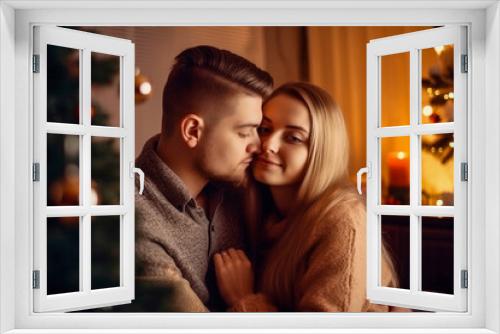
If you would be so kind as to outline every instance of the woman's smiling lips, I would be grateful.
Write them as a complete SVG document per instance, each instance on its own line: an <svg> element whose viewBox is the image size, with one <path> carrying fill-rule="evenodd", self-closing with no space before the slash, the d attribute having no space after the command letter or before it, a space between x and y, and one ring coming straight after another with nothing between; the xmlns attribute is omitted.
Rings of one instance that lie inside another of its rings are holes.
<svg viewBox="0 0 500 334"><path fill-rule="evenodd" d="M261 156L259 156L256 161L257 163L261 163L265 165L272 166L276 166L280 167L283 166L279 163L273 161L269 159L265 158Z"/></svg>

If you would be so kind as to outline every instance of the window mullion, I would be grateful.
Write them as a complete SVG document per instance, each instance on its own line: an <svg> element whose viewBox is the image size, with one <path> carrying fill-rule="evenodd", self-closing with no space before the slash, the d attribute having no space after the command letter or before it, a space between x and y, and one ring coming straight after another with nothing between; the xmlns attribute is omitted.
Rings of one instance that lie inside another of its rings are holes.
<svg viewBox="0 0 500 334"><path fill-rule="evenodd" d="M84 209L84 215L82 221L80 237L81 238L80 257L82 287L82 291L86 292L90 292L91 288L91 218L90 214L91 198L91 136L89 130L91 123L91 53L89 49L83 49L82 55L81 80L82 86L81 91L82 107L81 111L82 121L85 131L82 140L82 151L83 177L81 187L83 195L82 202Z"/></svg>
<svg viewBox="0 0 500 334"><path fill-rule="evenodd" d="M455 211L456 209L452 206L426 206L420 205L412 208L408 205L377 205L373 208L373 212L378 215L408 215L413 214L419 216L434 216L451 217L455 216Z"/></svg>
<svg viewBox="0 0 500 334"><path fill-rule="evenodd" d="M410 145L410 235L410 290L415 292L420 290L421 272L421 229L419 217L414 213L419 204L420 178L420 169L419 138L416 129L418 127L420 106L419 100L420 96L420 78L419 74L420 64L420 55L418 49L411 49L410 52Z"/></svg>

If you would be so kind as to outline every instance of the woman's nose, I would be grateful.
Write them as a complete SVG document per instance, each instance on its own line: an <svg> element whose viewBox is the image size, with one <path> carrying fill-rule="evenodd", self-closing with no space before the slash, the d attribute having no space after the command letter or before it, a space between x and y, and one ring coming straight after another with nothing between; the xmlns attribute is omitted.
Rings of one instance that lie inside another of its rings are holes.
<svg viewBox="0 0 500 334"><path fill-rule="evenodd" d="M268 151L275 154L278 152L279 148L279 144L275 137L275 136L270 135L263 139L261 139L262 145L262 151L264 152L268 152Z"/></svg>

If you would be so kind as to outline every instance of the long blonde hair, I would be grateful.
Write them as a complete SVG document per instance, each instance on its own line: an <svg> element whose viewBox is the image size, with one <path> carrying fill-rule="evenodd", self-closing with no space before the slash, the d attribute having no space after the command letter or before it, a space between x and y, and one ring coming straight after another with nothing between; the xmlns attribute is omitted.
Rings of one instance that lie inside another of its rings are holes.
<svg viewBox="0 0 500 334"><path fill-rule="evenodd" d="M287 228L284 233L272 248L265 262L265 269L260 281L260 289L271 297L281 310L293 310L296 299L295 283L307 256L308 248L319 224L342 204L344 208L346 203L360 203L361 199L348 180L348 168L349 148L348 137L343 116L339 107L326 91L321 88L308 83L300 82L293 82L282 85L273 92L264 104L276 96L284 94L297 100L304 104L309 112L311 123L308 158L306 163L304 177L299 187L297 198L294 204L295 209L286 219ZM262 234L262 224L265 214L266 208L262 208L260 214L256 216L260 221L260 229L252 231L254 235ZM357 219L365 219L365 210L362 204L362 209L355 213ZM392 263L387 257L387 252L383 249L384 257ZM389 266L394 274L392 265Z"/></svg>

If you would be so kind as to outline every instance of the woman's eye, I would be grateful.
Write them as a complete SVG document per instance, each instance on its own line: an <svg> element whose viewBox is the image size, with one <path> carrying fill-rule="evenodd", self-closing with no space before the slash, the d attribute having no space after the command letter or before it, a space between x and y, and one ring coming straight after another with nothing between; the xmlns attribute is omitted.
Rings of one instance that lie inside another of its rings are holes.
<svg viewBox="0 0 500 334"><path fill-rule="evenodd" d="M301 143L303 142L302 138L296 136L290 135L286 137L287 141L291 143Z"/></svg>
<svg viewBox="0 0 500 334"><path fill-rule="evenodd" d="M248 133L245 133L239 132L238 135L240 138L247 138L252 134Z"/></svg>

